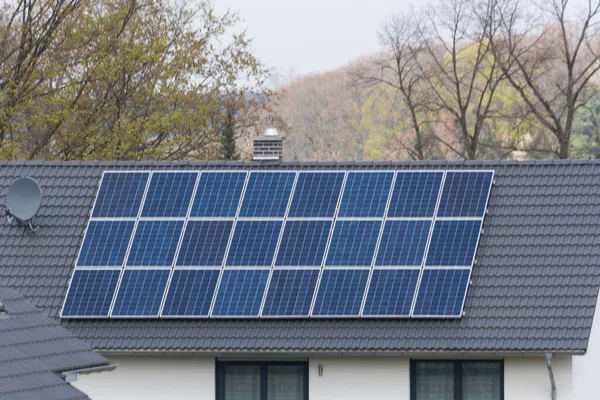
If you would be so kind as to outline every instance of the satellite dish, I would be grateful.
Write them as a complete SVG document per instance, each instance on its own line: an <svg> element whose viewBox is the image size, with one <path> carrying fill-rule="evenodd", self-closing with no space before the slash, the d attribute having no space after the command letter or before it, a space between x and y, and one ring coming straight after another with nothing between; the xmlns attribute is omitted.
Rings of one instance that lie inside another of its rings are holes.
<svg viewBox="0 0 600 400"><path fill-rule="evenodd" d="M14 219L20 223L28 225L33 230L35 230L31 223L32 218L36 215L40 207L42 199L42 193L39 185L34 179L27 177L16 179L10 187L6 196L6 214L10 222Z"/></svg>

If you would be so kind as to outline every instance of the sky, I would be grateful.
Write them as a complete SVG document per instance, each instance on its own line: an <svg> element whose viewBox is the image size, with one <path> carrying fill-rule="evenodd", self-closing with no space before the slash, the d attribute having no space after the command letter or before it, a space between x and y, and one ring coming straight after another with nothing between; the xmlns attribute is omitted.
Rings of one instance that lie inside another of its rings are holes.
<svg viewBox="0 0 600 400"><path fill-rule="evenodd" d="M327 71L343 65L363 55L375 53L380 49L377 33L384 21L392 15L408 9L417 0L231 0L215 0L215 8L221 13L228 9L238 12L243 21L239 24L239 28L245 28L248 37L253 39L253 50L262 62L284 76Z"/></svg>

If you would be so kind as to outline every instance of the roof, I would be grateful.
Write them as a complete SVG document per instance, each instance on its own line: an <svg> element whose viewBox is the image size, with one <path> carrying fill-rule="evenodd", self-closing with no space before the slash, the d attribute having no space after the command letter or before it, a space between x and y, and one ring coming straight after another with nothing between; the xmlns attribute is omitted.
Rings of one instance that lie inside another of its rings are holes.
<svg viewBox="0 0 600 400"><path fill-rule="evenodd" d="M232 163L170 163L10 162L0 163L0 205L10 183L18 177L31 176L41 184L44 197L40 211L34 222L41 227L33 235L22 228L0 220L0 235L5 243L0 248L0 279L52 317L58 317L100 179L104 170L301 169L325 170L336 169L368 170L411 169L494 169L495 177L463 316L460 320L331 319L261 320L62 320L61 324L100 351L129 352L268 353L440 353L539 353L548 351L581 354L587 349L600 281L600 162L591 160L576 161L508 162L473 161L469 162L285 163L274 162Z"/></svg>
<svg viewBox="0 0 600 400"><path fill-rule="evenodd" d="M0 399L89 399L86 395L65 381L60 373L99 367L109 367L109 361L92 351L91 347L75 337L70 332L59 326L57 322L45 316L15 292L5 287L0 287L0 298L5 310L0 316Z"/></svg>

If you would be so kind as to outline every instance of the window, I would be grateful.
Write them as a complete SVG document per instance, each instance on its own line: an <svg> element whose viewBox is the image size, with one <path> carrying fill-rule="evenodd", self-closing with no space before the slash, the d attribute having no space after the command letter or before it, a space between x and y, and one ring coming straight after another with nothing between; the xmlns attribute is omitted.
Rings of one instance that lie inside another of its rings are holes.
<svg viewBox="0 0 600 400"><path fill-rule="evenodd" d="M503 389L504 384L503 371L503 361L429 361L411 360L411 400L503 400L504 396Z"/></svg>
<svg viewBox="0 0 600 400"><path fill-rule="evenodd" d="M217 400L308 400L308 362L257 362L217 361Z"/></svg>

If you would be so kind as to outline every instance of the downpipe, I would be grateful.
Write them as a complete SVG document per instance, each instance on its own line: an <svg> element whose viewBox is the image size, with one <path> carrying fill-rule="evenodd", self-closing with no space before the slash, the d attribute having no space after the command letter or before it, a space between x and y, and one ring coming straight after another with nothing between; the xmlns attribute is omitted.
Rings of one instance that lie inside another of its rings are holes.
<svg viewBox="0 0 600 400"><path fill-rule="evenodd" d="M556 385L553 371L552 366L552 357L553 357L552 353L546 353L545 356L546 364L548 372L551 385L551 398L552 400L556 400L557 396Z"/></svg>

